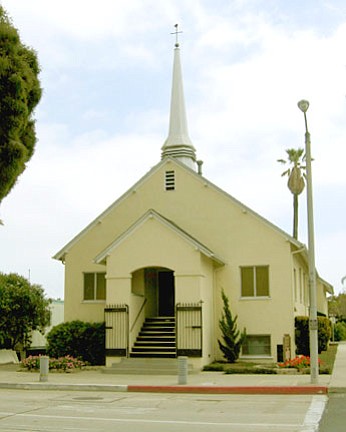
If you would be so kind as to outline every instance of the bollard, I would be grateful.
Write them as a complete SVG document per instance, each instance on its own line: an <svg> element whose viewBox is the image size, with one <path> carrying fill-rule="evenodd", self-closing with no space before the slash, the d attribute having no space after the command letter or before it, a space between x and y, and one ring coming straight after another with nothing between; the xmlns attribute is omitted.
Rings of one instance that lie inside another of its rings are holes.
<svg viewBox="0 0 346 432"><path fill-rule="evenodd" d="M188 357L184 356L180 356L179 358L178 356L178 384L187 384L188 363Z"/></svg>
<svg viewBox="0 0 346 432"><path fill-rule="evenodd" d="M40 382L46 382L48 381L49 363L49 357L47 356L41 356L40 359Z"/></svg>

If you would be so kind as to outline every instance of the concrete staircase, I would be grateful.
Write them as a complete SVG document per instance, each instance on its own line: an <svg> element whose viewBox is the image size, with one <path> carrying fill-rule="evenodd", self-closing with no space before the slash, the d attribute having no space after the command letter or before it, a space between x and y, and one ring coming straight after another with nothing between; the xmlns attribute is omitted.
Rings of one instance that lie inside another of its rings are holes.
<svg viewBox="0 0 346 432"><path fill-rule="evenodd" d="M176 346L175 317L155 317L146 319L130 352L130 358L122 358L119 363L115 363L110 367L102 369L103 373L113 374L152 375L178 375L178 360L176 357ZM193 369L193 365L188 365L188 373L197 373Z"/></svg>
<svg viewBox="0 0 346 432"><path fill-rule="evenodd" d="M131 350L130 355L131 358L176 358L176 344L175 321L175 317L155 317L151 318L146 318L146 319Z"/></svg>

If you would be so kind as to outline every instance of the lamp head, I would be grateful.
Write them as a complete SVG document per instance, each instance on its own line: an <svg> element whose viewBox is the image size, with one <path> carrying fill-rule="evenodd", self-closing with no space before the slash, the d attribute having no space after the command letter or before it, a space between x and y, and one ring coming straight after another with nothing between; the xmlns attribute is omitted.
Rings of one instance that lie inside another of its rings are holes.
<svg viewBox="0 0 346 432"><path fill-rule="evenodd" d="M309 102L306 100L302 100L298 102L298 106L300 110L305 114L309 107Z"/></svg>

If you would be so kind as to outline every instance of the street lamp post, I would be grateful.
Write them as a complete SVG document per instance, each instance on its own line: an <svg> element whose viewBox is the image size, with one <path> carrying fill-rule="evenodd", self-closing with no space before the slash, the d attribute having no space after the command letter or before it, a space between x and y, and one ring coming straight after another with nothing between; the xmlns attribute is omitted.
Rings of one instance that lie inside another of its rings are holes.
<svg viewBox="0 0 346 432"><path fill-rule="evenodd" d="M299 109L303 112L305 123L305 146L306 168L307 194L307 208L308 230L308 257L309 279L310 306L309 323L310 349L310 374L312 384L317 384L319 372L318 365L318 331L317 308L316 272L315 263L314 229L313 210L312 182L311 165L311 148L310 134L308 130L306 112L309 107L309 102L305 100L301 100L298 104Z"/></svg>

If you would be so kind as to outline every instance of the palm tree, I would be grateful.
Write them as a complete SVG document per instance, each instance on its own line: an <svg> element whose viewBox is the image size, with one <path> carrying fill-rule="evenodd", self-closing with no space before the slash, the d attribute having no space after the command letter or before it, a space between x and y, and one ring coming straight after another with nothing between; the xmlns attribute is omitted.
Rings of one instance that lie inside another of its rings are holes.
<svg viewBox="0 0 346 432"><path fill-rule="evenodd" d="M297 149L287 149L286 152L288 157L287 160L282 159L278 159L278 162L284 164L288 163L292 165L285 171L280 176L288 176L288 187L293 195L293 236L296 240L298 236L298 197L304 189L305 185L305 181L304 179L305 175L303 171L307 168L301 164L305 159L304 149L299 148Z"/></svg>

